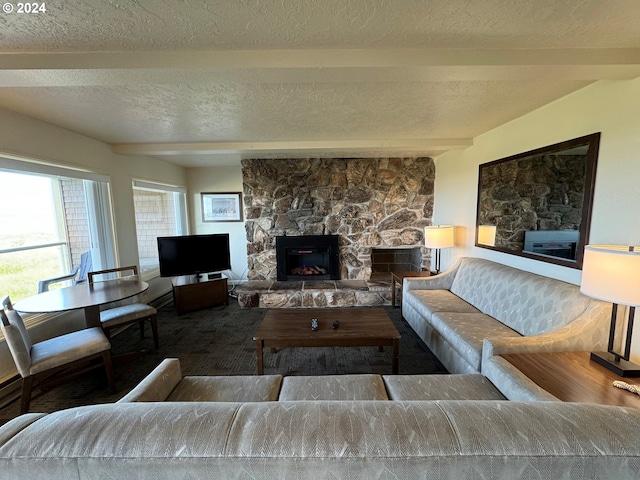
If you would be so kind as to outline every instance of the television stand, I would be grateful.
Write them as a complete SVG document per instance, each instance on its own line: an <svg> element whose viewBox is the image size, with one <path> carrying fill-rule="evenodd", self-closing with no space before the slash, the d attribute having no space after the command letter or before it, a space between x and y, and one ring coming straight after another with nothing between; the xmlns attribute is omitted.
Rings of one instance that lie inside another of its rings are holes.
<svg viewBox="0 0 640 480"><path fill-rule="evenodd" d="M172 283L174 303L176 310L179 315L187 312L222 304L229 305L227 277L224 274L217 278L198 277L193 275L186 275L172 278Z"/></svg>

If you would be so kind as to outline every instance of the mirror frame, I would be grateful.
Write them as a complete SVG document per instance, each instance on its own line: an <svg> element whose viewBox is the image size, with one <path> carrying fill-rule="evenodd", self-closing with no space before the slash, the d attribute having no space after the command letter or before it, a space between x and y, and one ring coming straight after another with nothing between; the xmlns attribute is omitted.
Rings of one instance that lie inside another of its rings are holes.
<svg viewBox="0 0 640 480"><path fill-rule="evenodd" d="M475 240L475 246L499 252L578 269L582 269L584 253L584 247L588 242L592 212L593 200L597 162L601 132L592 134L532 150L479 165L478 175L477 210ZM480 219L482 183L482 172L484 168L507 162L519 160L528 157L549 154L577 147L584 144L588 145L585 173L582 214L579 231L580 235L576 250L576 261L559 257L545 256L523 251L513 250L503 247L484 245L478 243L478 227L482 224Z"/></svg>

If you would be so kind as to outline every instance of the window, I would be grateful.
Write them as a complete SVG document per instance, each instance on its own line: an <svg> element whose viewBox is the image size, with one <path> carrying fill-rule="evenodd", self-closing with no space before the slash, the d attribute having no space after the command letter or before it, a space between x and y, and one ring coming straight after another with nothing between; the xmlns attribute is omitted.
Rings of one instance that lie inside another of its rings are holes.
<svg viewBox="0 0 640 480"><path fill-rule="evenodd" d="M75 265L79 265L81 255L85 252L90 252L94 268L108 268L114 264L113 241L111 223L108 178L89 173L40 164L0 158L0 221L3 226L3 233L0 239L0 295L9 294L13 302L37 293L39 280L50 278L69 273ZM52 288L59 287L65 284L55 284Z"/></svg>
<svg viewBox="0 0 640 480"><path fill-rule="evenodd" d="M186 206L186 195L184 189L177 187L135 180L133 184L133 190L136 226L137 240L141 273L143 278L147 279L159 275L159 266L157 242L156 237L182 235L187 234Z"/></svg>

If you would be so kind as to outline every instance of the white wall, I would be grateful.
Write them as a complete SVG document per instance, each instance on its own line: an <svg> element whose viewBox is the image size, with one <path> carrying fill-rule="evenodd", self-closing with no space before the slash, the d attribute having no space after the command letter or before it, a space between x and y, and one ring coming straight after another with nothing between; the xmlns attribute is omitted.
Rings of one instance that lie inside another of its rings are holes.
<svg viewBox="0 0 640 480"><path fill-rule="evenodd" d="M592 219L589 243L640 245L640 223L639 219L640 189L640 79L621 81L601 81L574 93L474 139L474 145L464 151L446 153L435 159L436 169L434 223L451 223L457 227L457 246L441 259L445 267L451 266L460 256L480 257L576 284L580 283L582 271L475 247L475 234L478 170L480 164L573 138L596 132L602 132L599 152ZM640 333L636 332L632 355L636 362L640 361Z"/></svg>
<svg viewBox="0 0 640 480"><path fill-rule="evenodd" d="M118 260L120 265L139 264L138 258L133 201L132 179L136 178L179 185L186 187L186 173L184 168L159 160L143 156L126 156L114 154L106 144L82 135L24 116L0 108L0 154L36 159L62 166L80 168L109 176L111 180L112 196ZM59 334L76 326L78 322L72 313L40 326L34 332L35 336ZM170 291L171 287L169 279L154 278L149 281L150 288L142 297L142 301L148 301ZM13 363L4 342L0 342L0 382L13 373ZM3 204L0 208L9 208Z"/></svg>
<svg viewBox="0 0 640 480"><path fill-rule="evenodd" d="M230 275L230 281L234 282L245 281L247 273L247 245L244 221L240 222L203 222L202 213L201 192L217 193L243 192L242 169L238 167L223 167L189 168L187 174L191 232L196 234L229 233L230 237L231 270Z"/></svg>

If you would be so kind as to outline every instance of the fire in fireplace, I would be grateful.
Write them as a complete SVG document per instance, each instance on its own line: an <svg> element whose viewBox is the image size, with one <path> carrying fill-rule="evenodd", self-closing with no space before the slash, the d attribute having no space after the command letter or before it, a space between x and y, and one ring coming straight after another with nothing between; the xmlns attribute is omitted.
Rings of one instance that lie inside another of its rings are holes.
<svg viewBox="0 0 640 480"><path fill-rule="evenodd" d="M338 235L308 235L306 236L282 236L276 237L277 281L306 280L335 280L340 279Z"/></svg>

